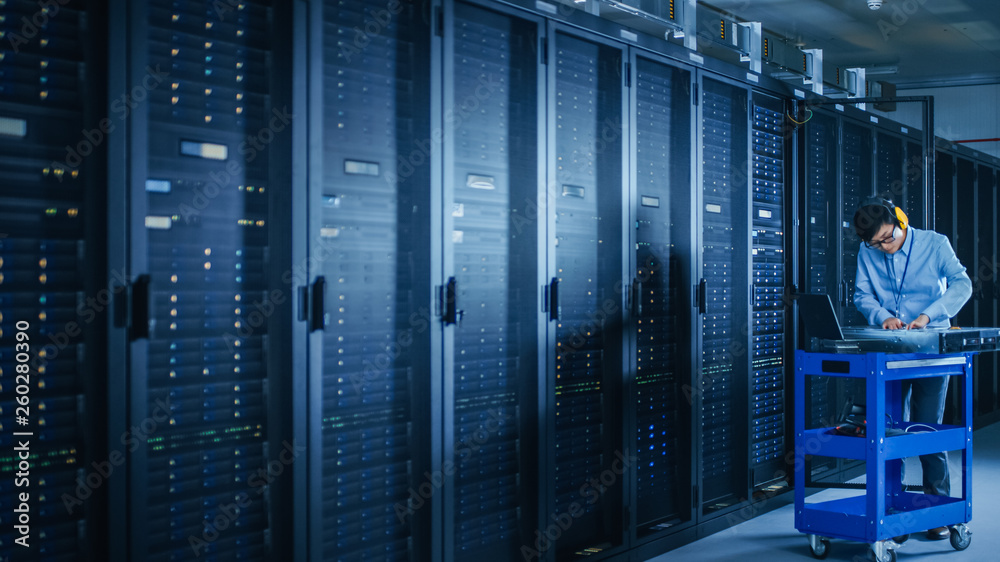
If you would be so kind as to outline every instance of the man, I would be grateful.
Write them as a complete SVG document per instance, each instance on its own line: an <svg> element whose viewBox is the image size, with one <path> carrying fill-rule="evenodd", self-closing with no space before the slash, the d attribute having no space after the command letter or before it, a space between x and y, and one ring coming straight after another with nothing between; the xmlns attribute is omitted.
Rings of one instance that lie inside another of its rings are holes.
<svg viewBox="0 0 1000 562"><path fill-rule="evenodd" d="M859 251L854 303L870 324L885 329L916 329L926 327L950 327L950 320L971 297L972 283L945 236L932 231L920 230L908 225L905 214L889 200L876 197L864 200L853 218L854 228L862 241ZM903 381L902 388L904 421L942 424L948 385L948 376ZM920 456L924 493L950 496L950 479L946 452ZM927 531L928 539L937 540L948 538L950 533L946 526Z"/></svg>

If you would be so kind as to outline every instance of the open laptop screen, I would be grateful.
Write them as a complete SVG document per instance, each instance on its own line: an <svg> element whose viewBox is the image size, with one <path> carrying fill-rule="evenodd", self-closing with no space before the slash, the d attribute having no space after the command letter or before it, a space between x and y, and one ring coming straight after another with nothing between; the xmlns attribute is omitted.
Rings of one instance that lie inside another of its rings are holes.
<svg viewBox="0 0 1000 562"><path fill-rule="evenodd" d="M799 305L800 319L804 326L807 338L816 338L834 340L845 340L830 297L826 294L797 294L796 298Z"/></svg>

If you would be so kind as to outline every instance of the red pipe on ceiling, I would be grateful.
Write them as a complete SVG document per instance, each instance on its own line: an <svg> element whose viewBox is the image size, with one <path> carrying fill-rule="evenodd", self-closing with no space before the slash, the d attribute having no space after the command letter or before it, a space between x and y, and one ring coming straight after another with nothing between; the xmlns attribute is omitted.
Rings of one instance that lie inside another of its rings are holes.
<svg viewBox="0 0 1000 562"><path fill-rule="evenodd" d="M963 140L951 141L957 143L963 143L986 142L995 142L1000 141L1000 138L986 138L982 139L975 139Z"/></svg>

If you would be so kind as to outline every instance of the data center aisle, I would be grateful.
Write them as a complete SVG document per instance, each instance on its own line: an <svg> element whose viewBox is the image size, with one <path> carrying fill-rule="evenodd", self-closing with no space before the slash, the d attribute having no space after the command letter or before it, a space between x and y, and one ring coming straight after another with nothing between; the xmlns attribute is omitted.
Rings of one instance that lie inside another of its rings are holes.
<svg viewBox="0 0 1000 562"><path fill-rule="evenodd" d="M973 451L973 517L969 525L973 533L972 544L963 552L954 551L949 541L928 541L922 533L914 534L898 552L898 561L938 562L959 562L965 560L995 560L1000 549L1000 530L997 523L1000 519L1000 502L995 501L1000 495L1000 422L974 432ZM654 558L648 562L693 561L723 561L740 560L740 562L814 560L810 554L806 537L794 529L792 493L770 501L781 502L781 506L773 511ZM860 562L865 560L866 544L833 539L830 554L826 560ZM953 490L960 482L960 458L950 455ZM919 463L913 462L907 466L908 483L919 482ZM843 494L842 490L828 490L821 494ZM816 495L806 501L817 501Z"/></svg>

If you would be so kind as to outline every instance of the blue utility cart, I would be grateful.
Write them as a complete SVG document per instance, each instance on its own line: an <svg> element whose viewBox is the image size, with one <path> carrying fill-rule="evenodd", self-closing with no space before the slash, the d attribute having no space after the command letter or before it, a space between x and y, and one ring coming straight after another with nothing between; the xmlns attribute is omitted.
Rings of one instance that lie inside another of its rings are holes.
<svg viewBox="0 0 1000 562"><path fill-rule="evenodd" d="M896 561L896 551L909 534L941 526L950 526L952 547L959 550L967 548L971 540L971 533L966 525L971 518L972 386L972 353L945 354L898 354L876 353L844 354L814 353L798 350L795 354L794 422L795 426L795 528L808 535L811 552L815 558L825 558L830 550L830 537L868 543L877 562ZM862 437L841 435L835 432L835 420L827 420L828 427L806 428L806 380L813 376L862 378L866 382L866 435ZM901 380L943 375L962 378L961 416L964 426L925 424L913 427L912 422L902 422ZM813 455L866 461L866 495L816 503L805 503L806 458ZM943 451L961 451L962 473L961 497L946 497L906 491L901 481L902 458Z"/></svg>

